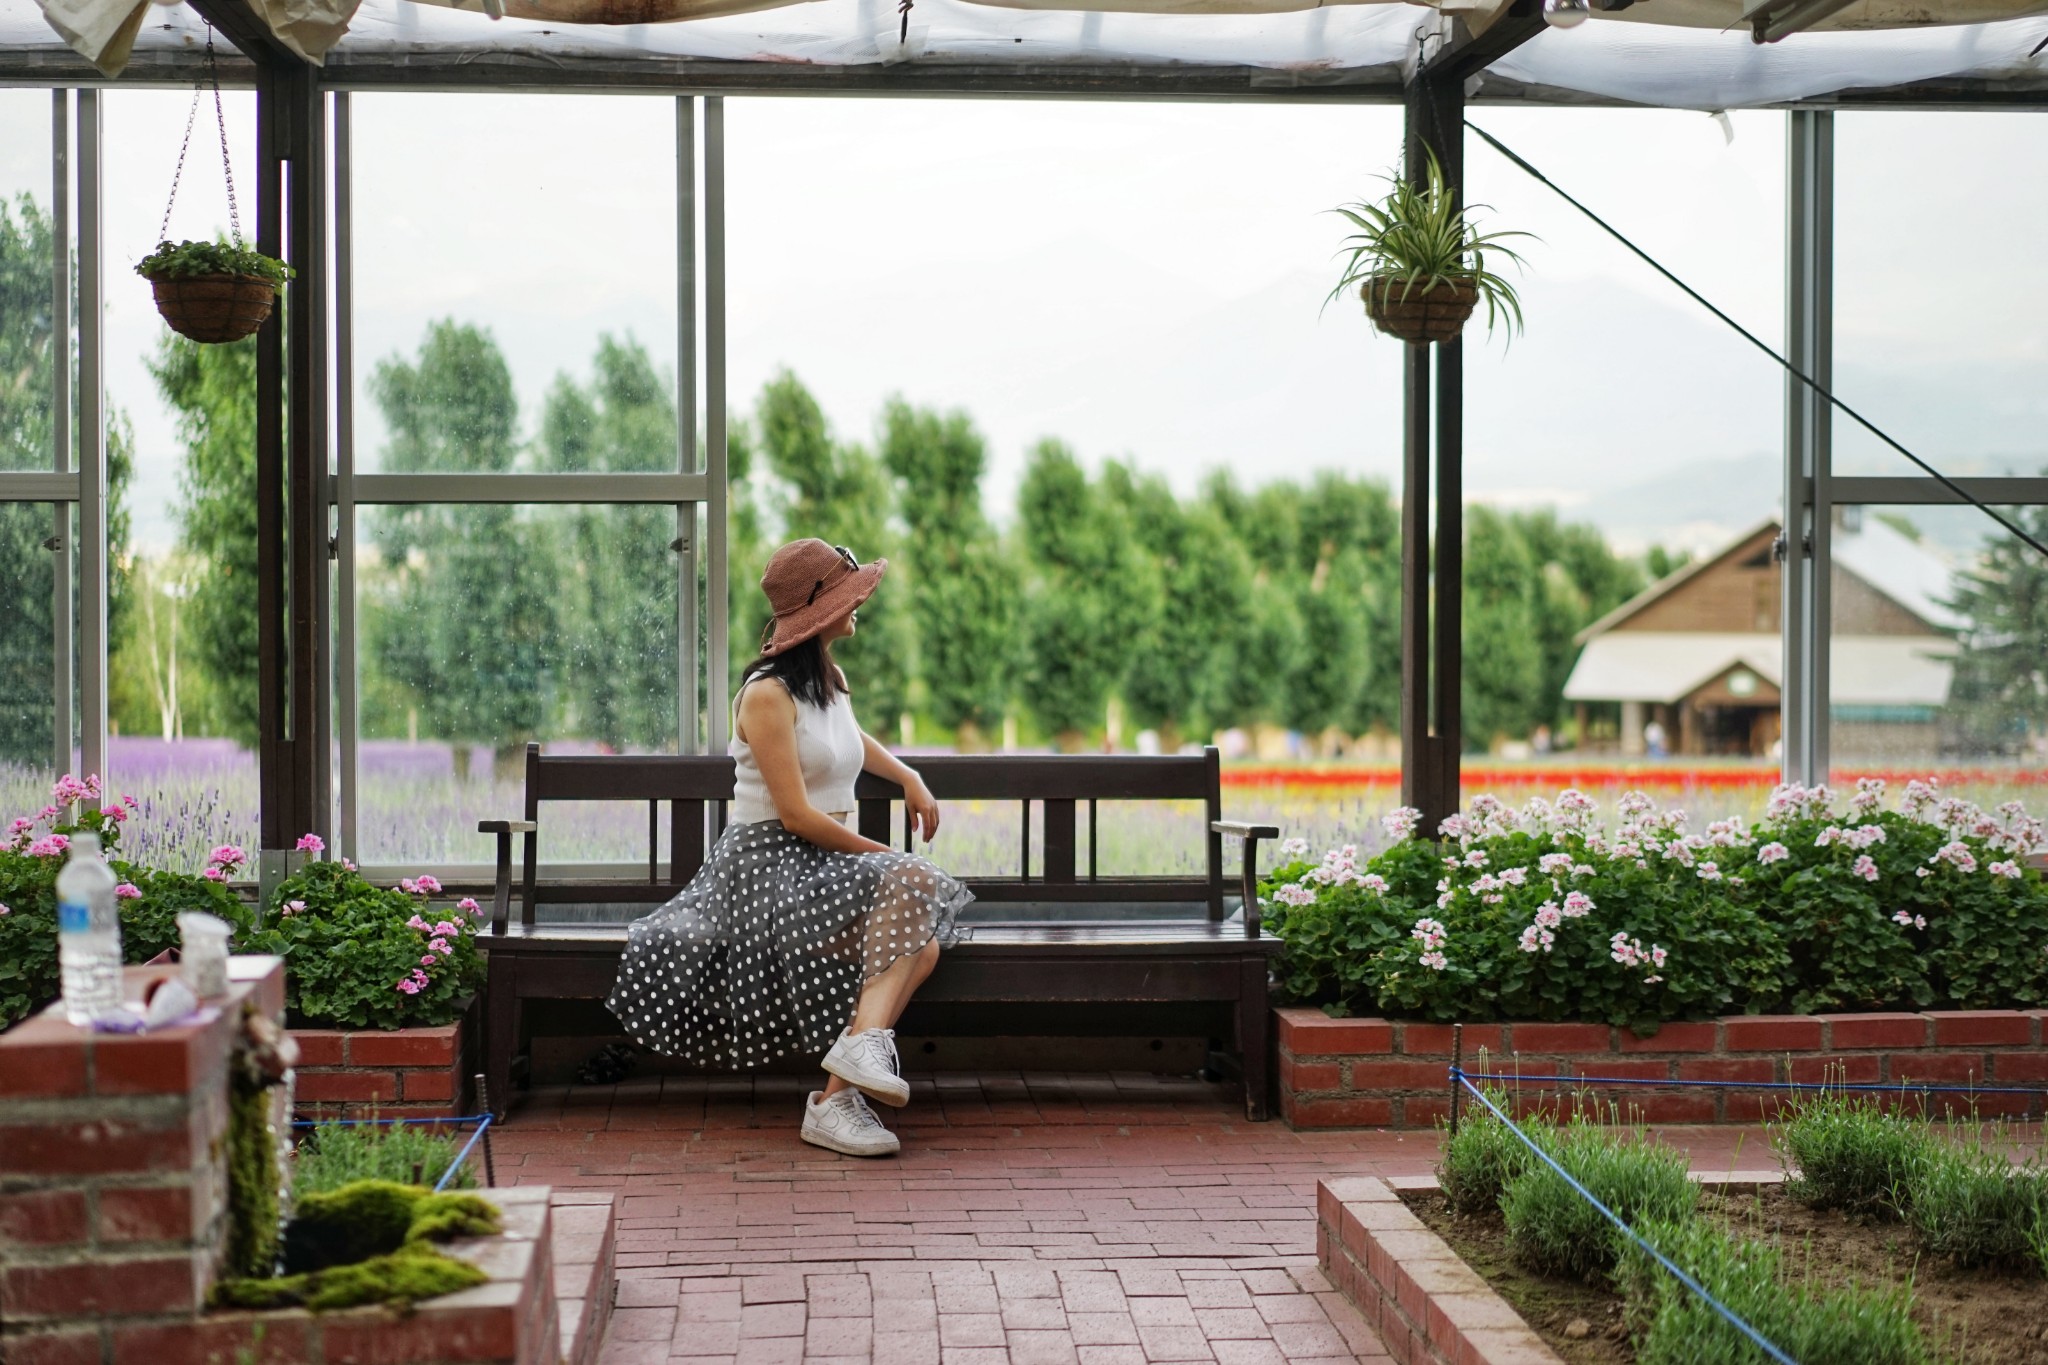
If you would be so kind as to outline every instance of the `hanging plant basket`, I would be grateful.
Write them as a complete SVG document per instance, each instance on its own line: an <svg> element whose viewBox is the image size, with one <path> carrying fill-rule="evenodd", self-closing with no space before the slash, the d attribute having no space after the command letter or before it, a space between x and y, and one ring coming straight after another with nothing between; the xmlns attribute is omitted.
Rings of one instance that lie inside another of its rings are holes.
<svg viewBox="0 0 2048 1365"><path fill-rule="evenodd" d="M1428 286L1399 276L1385 275L1370 277L1360 289L1370 321L1382 332L1409 343L1425 344L1456 339L1481 299L1479 290L1470 280L1440 279Z"/></svg>
<svg viewBox="0 0 2048 1365"><path fill-rule="evenodd" d="M277 294L294 272L288 265L245 245L241 232L211 28L209 23L206 58L219 134L232 240L169 242L168 230L205 85L196 87L156 250L136 265L136 272L150 281L158 310L172 330L192 340L212 344L234 342L255 334L271 316Z"/></svg>
<svg viewBox="0 0 2048 1365"><path fill-rule="evenodd" d="M158 310L172 330L199 343L231 343L256 333L272 313L277 286L259 275L223 274L160 276L150 280Z"/></svg>

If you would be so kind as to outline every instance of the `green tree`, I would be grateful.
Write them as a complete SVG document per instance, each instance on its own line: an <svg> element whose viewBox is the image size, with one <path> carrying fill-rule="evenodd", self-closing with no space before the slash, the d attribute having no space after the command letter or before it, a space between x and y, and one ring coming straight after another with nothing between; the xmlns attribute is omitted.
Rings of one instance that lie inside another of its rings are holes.
<svg viewBox="0 0 2048 1365"><path fill-rule="evenodd" d="M552 527L507 506L425 506L391 509L377 519L382 574L364 602L369 651L387 679L398 684L418 712L425 732L443 740L491 743L503 762L550 727L554 687L558 550ZM514 468L517 407L508 366L488 332L450 320L430 324L415 363L395 356L378 363L371 384L390 434L383 462L393 472L443 471L500 472Z"/></svg>
<svg viewBox="0 0 2048 1365"><path fill-rule="evenodd" d="M2048 559L2009 532L1990 542L1977 563L1955 575L1950 605L1968 622L1960 634L1950 695L1957 742L1967 753L1978 754L2022 753L2048 733L2048 660L2041 647L2048 638ZM2010 515L2032 537L2048 544L2048 506L2012 508Z"/></svg>
<svg viewBox="0 0 2048 1365"><path fill-rule="evenodd" d="M55 246L50 217L25 194L12 203L0 198L0 469L51 469L54 457L54 335L50 293ZM5 629L0 631L0 759L47 766L55 752L54 589L59 557L46 544L57 532L56 518L48 504L0 504L0 582L9 586ZM126 493L133 467L133 436L125 414L111 404L106 408L108 628L109 643L119 641L128 613L129 527ZM76 564L76 536L67 530L62 543ZM66 358L76 390L76 355Z"/></svg>
<svg viewBox="0 0 2048 1365"><path fill-rule="evenodd" d="M1067 749L1079 748L1086 733L1104 721L1107 701L1123 682L1135 642L1147 636L1160 600L1158 573L1135 542L1114 504L1093 485L1070 450L1058 441L1044 440L1032 449L1019 496L1019 530L1035 575L1022 619L1026 661L1019 678L1021 697L1042 725Z"/></svg>
<svg viewBox="0 0 2048 1365"><path fill-rule="evenodd" d="M1462 640L1462 727L1467 748L1482 751L1496 738L1526 736L1539 715L1542 653L1535 622L1541 608L1538 573L1514 521L1490 507L1477 505L1466 508Z"/></svg>
<svg viewBox="0 0 2048 1365"><path fill-rule="evenodd" d="M894 558L893 489L882 462L864 448L836 441L816 400L794 375L785 369L763 389L753 423L760 454L775 479L785 537L813 537L850 548L864 563L878 556ZM869 729L892 738L899 718L909 712L918 643L906 596L905 578L892 567L889 581L861 609L858 635L835 650L854 684L856 705Z"/></svg>
<svg viewBox="0 0 2048 1365"><path fill-rule="evenodd" d="M186 661L210 682L212 728L245 744L254 744L258 729L258 503L256 493L256 359L254 338L223 345L203 345L165 332L150 368L162 396L175 415L185 455L180 473L183 550L199 567L191 582L181 621Z"/></svg>
<svg viewBox="0 0 2048 1365"><path fill-rule="evenodd" d="M1579 630L1641 590L1644 582L1639 567L1615 554L1597 530L1587 525L1561 523L1552 510L1515 513L1509 518L1527 551L1538 581L1535 585L1538 608L1533 619L1541 662L1532 703L1532 724L1559 725L1565 717L1563 687L1581 650L1573 639Z"/></svg>
<svg viewBox="0 0 2048 1365"><path fill-rule="evenodd" d="M882 414L882 462L897 482L896 499L906 527L905 556L908 597L919 636L919 663L926 709L937 725L955 730L961 749L982 748L982 735L1002 718L1012 690L1018 598L1017 579L982 508L981 485L987 462L985 441L965 413L916 409L894 397Z"/></svg>
<svg viewBox="0 0 2048 1365"><path fill-rule="evenodd" d="M664 506L627 505L567 509L558 543L564 558L556 564L566 730L619 748L672 749L676 743L677 609L674 511ZM601 337L588 386L559 375L545 402L538 451L540 468L560 472L651 472L676 469L677 449L673 387L637 341Z"/></svg>

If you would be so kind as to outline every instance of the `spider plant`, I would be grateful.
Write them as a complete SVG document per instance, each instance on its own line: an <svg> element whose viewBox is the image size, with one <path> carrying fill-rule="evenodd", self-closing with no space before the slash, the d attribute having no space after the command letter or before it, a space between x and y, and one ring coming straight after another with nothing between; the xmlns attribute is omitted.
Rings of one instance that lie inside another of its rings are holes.
<svg viewBox="0 0 2048 1365"><path fill-rule="evenodd" d="M1426 148L1426 183L1418 185L1397 174L1385 176L1391 189L1380 201L1350 203L1334 210L1360 230L1344 239L1348 254L1342 276L1328 297L1332 298L1356 285L1382 279L1402 281L1401 300L1416 291L1427 293L1443 283L1461 283L1473 287L1486 307L1489 330L1502 319L1516 332L1523 327L1518 295L1510 282L1487 267L1488 254L1520 266L1525 262L1503 239L1532 234L1516 231L1478 232L1469 217L1476 205L1460 209L1434 154Z"/></svg>

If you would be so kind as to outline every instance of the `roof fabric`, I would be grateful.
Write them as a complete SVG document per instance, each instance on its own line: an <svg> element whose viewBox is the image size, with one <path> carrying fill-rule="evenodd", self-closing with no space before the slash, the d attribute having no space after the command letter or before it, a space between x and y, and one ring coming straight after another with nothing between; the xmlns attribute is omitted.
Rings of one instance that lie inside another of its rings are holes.
<svg viewBox="0 0 2048 1365"><path fill-rule="evenodd" d="M1425 7L1388 1L1315 4L1302 0L913 0L908 44L900 42L896 0L456 0L464 9L400 0L363 0L349 19L350 0L256 0L289 43L313 57L325 50L338 18L349 24L331 51L344 65L396 67L507 58L549 67L571 85L577 65L720 60L787 66L860 68L909 61L921 66L1248 68L1271 73L1271 86L1397 86L1419 40L1446 21ZM1872 31L1813 31L1759 47L1739 28L1711 26L1716 15L1738 16L1740 0L1646 0L1570 31L1549 30L1490 67L1476 96L1569 100L1593 98L1660 106L1714 109L1774 105L1911 82L1969 80L2048 95L2048 55L2028 56L2048 35L2048 0L1967 0L1941 10L1959 15L2025 14L1995 22ZM48 69L63 46L32 0L0 0L0 71ZM151 7L142 14L136 53L190 54L204 27L185 6ZM135 0L44 0L78 36L85 13L112 37L135 13ZM1904 0L1863 0L1828 22L1851 23L1909 7ZM589 23L549 16L595 13L624 19L703 14L683 22ZM1467 0L1461 12L1484 13L1492 0ZM480 12L487 3L508 16L495 20Z"/></svg>

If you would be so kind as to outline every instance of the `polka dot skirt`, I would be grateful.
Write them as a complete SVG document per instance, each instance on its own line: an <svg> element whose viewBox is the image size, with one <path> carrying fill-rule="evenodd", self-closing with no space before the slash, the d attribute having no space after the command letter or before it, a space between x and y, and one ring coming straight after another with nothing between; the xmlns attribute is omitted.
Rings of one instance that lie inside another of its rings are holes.
<svg viewBox="0 0 2048 1365"><path fill-rule="evenodd" d="M741 1070L791 1056L823 1054L850 1020L862 983L933 940L948 948L962 936L955 917L974 897L965 886L923 858L903 852L849 854L824 850L773 822L729 826L696 877L678 896L632 924L617 983L606 1003L634 1040L658 1052L704 1066Z"/></svg>

